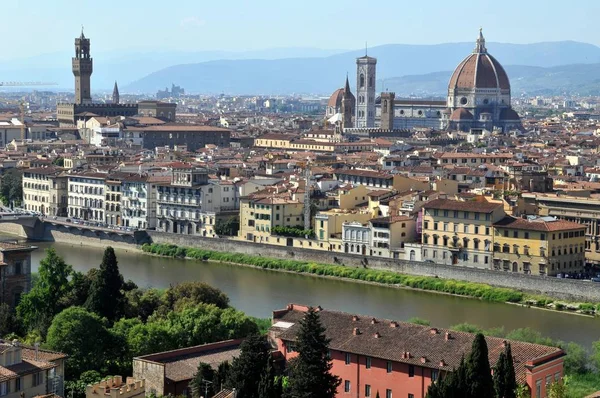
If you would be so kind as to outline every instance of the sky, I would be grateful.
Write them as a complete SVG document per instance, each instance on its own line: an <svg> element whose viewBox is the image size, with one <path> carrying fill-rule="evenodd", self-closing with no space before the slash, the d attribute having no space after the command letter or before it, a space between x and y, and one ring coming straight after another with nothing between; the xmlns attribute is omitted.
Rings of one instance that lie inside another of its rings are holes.
<svg viewBox="0 0 600 398"><path fill-rule="evenodd" d="M597 21L600 10L600 0L577 0L569 2L562 0L464 0L460 1L440 0L419 1L397 0L183 0L30 0L2 2L4 19L0 27L3 43L0 58L5 60L62 51L71 51L73 38L78 36L83 25L87 36L92 39L92 51L100 53L113 51L144 50L173 50L192 51L215 50L242 51L284 47L308 47L326 49L356 49L364 47L365 41L370 46L395 43L412 44L429 44L474 41L481 26L488 41L514 43L572 40L585 42L600 46L600 26Z"/></svg>

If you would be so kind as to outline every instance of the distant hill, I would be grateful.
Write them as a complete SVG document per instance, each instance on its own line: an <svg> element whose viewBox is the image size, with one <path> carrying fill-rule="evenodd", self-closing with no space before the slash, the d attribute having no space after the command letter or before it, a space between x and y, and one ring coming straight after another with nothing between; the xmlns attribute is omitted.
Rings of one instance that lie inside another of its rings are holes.
<svg viewBox="0 0 600 398"><path fill-rule="evenodd" d="M547 68L527 66L504 66L510 78L513 95L525 93L531 95L554 95L566 93L584 95L600 95L600 63L586 64L566 65ZM445 96L452 71L445 71L419 75L411 75L393 78L385 80L385 88L401 96L416 95Z"/></svg>
<svg viewBox="0 0 600 398"><path fill-rule="evenodd" d="M161 69L123 87L124 92L153 92L172 83L182 85L188 92L207 93L252 94L329 93L343 85L346 73L350 74L352 82L355 78L355 58L364 55L364 49L321 57L303 57L267 60L261 59L220 60L176 65ZM453 70L460 61L472 51L474 43L451 43L435 45L410 45L394 44L375 47L368 50L369 55L378 58L379 91L386 87L391 89L392 82L399 81L412 84L416 91L420 82L420 88L432 93L440 92L441 82L449 78L449 72L439 72ZM488 51L504 65L526 65L532 67L550 68L576 64L600 64L600 48L590 44L568 41L529 44L515 44L487 43ZM571 79L565 76L557 84L571 91ZM518 78L528 76L535 76L535 72L527 73L516 73L514 87L519 88ZM549 78L548 90L556 90L556 84ZM546 80L536 79L540 85L537 90L544 89ZM507 66L509 74L513 78L511 71ZM585 78L585 72L579 78Z"/></svg>

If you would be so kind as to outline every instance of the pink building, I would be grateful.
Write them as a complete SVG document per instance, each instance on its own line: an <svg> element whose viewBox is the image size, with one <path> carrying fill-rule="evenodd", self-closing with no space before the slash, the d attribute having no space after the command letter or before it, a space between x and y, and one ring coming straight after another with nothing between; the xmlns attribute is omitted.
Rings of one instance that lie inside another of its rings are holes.
<svg viewBox="0 0 600 398"><path fill-rule="evenodd" d="M459 365L462 356L467 356L471 349L474 334L435 328L419 325L319 309L320 318L330 342L330 353L333 363L332 372L341 378L342 382L338 390L338 397L375 398L378 391L381 398L424 398L430 384ZM514 341L510 341L518 383L527 383L531 391L531 398L545 398L547 385L562 378L564 352L558 348ZM287 360L298 354L294 350L295 336L299 329L299 322L309 307L290 303L286 309L273 311L273 325L270 330L270 336L276 343L278 349ZM495 365L507 342L503 338L486 337L491 367Z"/></svg>

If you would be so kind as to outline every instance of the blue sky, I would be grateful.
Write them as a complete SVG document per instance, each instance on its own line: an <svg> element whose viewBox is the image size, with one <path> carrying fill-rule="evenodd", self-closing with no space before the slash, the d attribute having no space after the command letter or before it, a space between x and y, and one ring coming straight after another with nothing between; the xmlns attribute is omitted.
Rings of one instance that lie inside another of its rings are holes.
<svg viewBox="0 0 600 398"><path fill-rule="evenodd" d="M84 24L86 35L93 39L92 50L98 52L133 49L166 49L190 51L213 50L241 51L280 47L313 47L329 49L356 49L364 46L366 40L370 46L393 43L422 44L474 41L481 25L488 41L523 43L546 41L575 40L600 45L600 28L597 21L600 10L600 0L501 0L433 0L425 1L395 0L219 0L215 1L199 0L52 0L2 1L4 19L0 29L3 39L2 60L71 49L73 39Z"/></svg>

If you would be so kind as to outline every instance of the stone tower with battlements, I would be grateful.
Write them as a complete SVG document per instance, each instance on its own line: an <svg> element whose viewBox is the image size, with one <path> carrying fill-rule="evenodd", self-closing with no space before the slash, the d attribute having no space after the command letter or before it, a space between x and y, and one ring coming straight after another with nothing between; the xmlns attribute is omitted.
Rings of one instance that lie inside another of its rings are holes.
<svg viewBox="0 0 600 398"><path fill-rule="evenodd" d="M356 63L357 67L357 83L356 108L355 127L360 128L375 128L375 100L376 78L376 69L377 59L366 55L357 59Z"/></svg>
<svg viewBox="0 0 600 398"><path fill-rule="evenodd" d="M90 55L90 39L85 37L82 28L81 36L75 39L75 57L72 58L72 68L75 79L75 104L82 104L91 103L91 77L93 70L93 61Z"/></svg>
<svg viewBox="0 0 600 398"><path fill-rule="evenodd" d="M381 123L380 128L384 130L394 130L394 112L395 108L394 105L395 97L395 93L391 92L382 92L381 95L381 118L380 116Z"/></svg>

